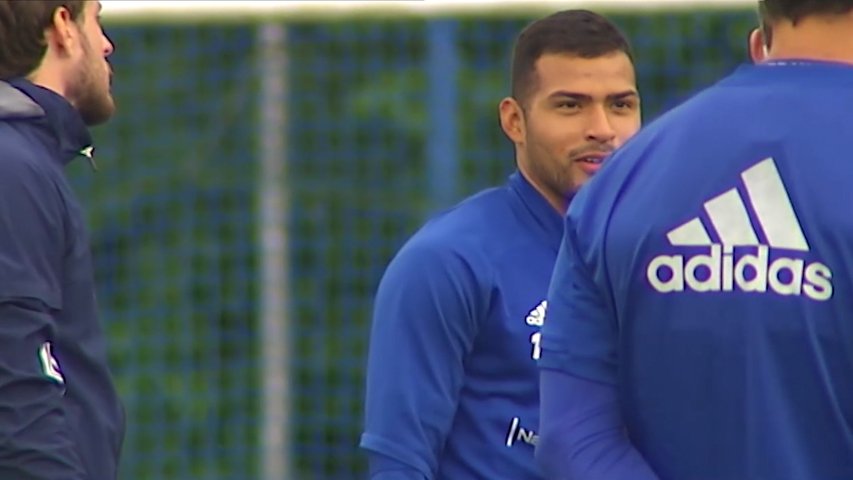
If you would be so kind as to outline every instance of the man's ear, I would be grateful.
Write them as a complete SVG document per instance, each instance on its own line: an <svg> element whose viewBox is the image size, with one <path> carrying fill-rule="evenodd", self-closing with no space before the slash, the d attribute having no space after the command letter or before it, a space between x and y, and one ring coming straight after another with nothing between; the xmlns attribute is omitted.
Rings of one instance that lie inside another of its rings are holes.
<svg viewBox="0 0 853 480"><path fill-rule="evenodd" d="M748 45L750 57L754 63L760 63L766 60L768 56L768 51L763 33L760 28L755 28L750 32L748 40Z"/></svg>
<svg viewBox="0 0 853 480"><path fill-rule="evenodd" d="M78 41L77 37L80 33L70 11L65 7L59 6L54 13L50 25L46 28L45 33L49 48L54 48L59 55L66 55L73 50L74 43Z"/></svg>
<svg viewBox="0 0 853 480"><path fill-rule="evenodd" d="M524 113L522 107L517 100L511 97L506 97L499 103L499 116L501 127L507 137L515 144L523 144L526 134L524 119Z"/></svg>

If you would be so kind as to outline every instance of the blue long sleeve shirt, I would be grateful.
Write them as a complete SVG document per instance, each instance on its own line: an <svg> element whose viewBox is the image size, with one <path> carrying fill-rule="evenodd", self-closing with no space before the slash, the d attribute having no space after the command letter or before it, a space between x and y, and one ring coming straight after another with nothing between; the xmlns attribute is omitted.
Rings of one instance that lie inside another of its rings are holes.
<svg viewBox="0 0 853 480"><path fill-rule="evenodd" d="M849 214L853 164L848 157L853 129L849 105L853 104L853 66L837 63L790 60L745 66L651 124L625 144L573 200L565 224L565 233L549 297L549 316L543 330L541 367L614 388L618 395L618 405L627 436L661 480L721 480L725 479L822 480L853 478L853 268L853 217ZM571 458L555 456L542 462L571 469Z"/></svg>
<svg viewBox="0 0 853 480"><path fill-rule="evenodd" d="M503 187L490 189L472 197L428 222L406 243L387 268L376 295L368 361L365 430L360 443L364 449L407 467L407 473L373 458L374 472L384 471L385 478L453 479L541 479L533 457L538 421L538 376L536 367L548 285L561 236L562 216L517 172Z"/></svg>

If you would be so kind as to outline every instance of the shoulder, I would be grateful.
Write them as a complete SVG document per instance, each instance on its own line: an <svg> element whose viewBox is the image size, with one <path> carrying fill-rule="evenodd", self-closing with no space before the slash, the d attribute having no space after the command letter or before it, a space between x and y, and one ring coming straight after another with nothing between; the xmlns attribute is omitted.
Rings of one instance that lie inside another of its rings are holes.
<svg viewBox="0 0 853 480"><path fill-rule="evenodd" d="M51 162L45 160L45 156L49 154L40 144L29 140L0 123L0 149L3 153L0 158L0 191L17 186L31 189L37 186L41 188L50 188L55 182L55 172L50 168Z"/></svg>
<svg viewBox="0 0 853 480"><path fill-rule="evenodd" d="M42 145L22 135L7 124L0 122L0 182L0 203L14 205L14 209L2 209L5 217L15 217L31 215L35 211L40 212L38 217L33 217L32 220L58 221L65 213L66 198L60 179L62 172L53 167L54 163L44 157L50 153Z"/></svg>
<svg viewBox="0 0 853 480"><path fill-rule="evenodd" d="M458 250L482 248L484 242L493 237L496 230L501 228L511 208L510 203L510 194L507 187L501 186L484 190L467 198L450 208L435 215L427 221L412 239L420 243L440 248L452 248Z"/></svg>
<svg viewBox="0 0 853 480"><path fill-rule="evenodd" d="M46 154L38 149L19 140L9 141L9 137L2 134L2 126L0 126L0 148L4 152L0 157L0 185L9 186L23 182L28 184L37 183L51 183L53 174L41 157Z"/></svg>
<svg viewBox="0 0 853 480"><path fill-rule="evenodd" d="M436 274L471 279L478 282L485 281L491 277L491 267L488 258L488 245L499 237L495 232L500 226L497 219L505 218L509 209L509 195L505 187L497 187L482 191L439 213L426 222L403 246L389 265L389 269L403 269L420 276Z"/></svg>
<svg viewBox="0 0 853 480"><path fill-rule="evenodd" d="M468 197L452 207L433 216L414 234L409 242L415 246L429 250L452 251L465 256L481 251L495 237L497 232L505 228L507 217L511 215L510 194L508 188L501 186L487 189Z"/></svg>
<svg viewBox="0 0 853 480"><path fill-rule="evenodd" d="M31 124L26 120L0 121L0 148L4 154L0 158L0 168L8 169L13 168L31 168L45 159L50 153L44 144L39 139Z"/></svg>

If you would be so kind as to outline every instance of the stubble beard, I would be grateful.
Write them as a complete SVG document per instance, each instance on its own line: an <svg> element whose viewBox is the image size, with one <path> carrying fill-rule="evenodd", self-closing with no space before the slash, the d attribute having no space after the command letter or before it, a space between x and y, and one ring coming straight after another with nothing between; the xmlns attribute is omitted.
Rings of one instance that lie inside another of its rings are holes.
<svg viewBox="0 0 853 480"><path fill-rule="evenodd" d="M528 166L540 184L554 194L569 199L575 194L584 180L574 169L575 167L570 155L550 152L545 143L540 140L535 129L528 119L528 128L526 140L528 144L526 154Z"/></svg>
<svg viewBox="0 0 853 480"><path fill-rule="evenodd" d="M567 158L550 158L553 156L545 149L538 149L537 147L536 151L528 151L528 159L529 167L540 182L550 191L567 199L574 195L579 187L579 180L572 170L573 166L571 160Z"/></svg>
<svg viewBox="0 0 853 480"><path fill-rule="evenodd" d="M84 57L78 65L68 89L69 100L79 112L86 125L91 126L100 124L105 122L113 115L115 108L109 85L109 80L103 81L100 73L103 68L99 58L95 53L88 41L83 42Z"/></svg>

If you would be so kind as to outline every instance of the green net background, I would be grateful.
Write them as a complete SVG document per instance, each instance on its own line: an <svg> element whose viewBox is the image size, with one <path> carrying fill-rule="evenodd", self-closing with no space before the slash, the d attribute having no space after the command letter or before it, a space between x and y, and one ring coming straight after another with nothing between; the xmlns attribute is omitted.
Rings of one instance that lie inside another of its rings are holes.
<svg viewBox="0 0 853 480"><path fill-rule="evenodd" d="M302 21L286 25L287 93L283 98L261 98L257 24L161 24L124 21L106 28L118 48L112 58L119 113L110 124L96 129L98 173L80 161L68 168L82 201L88 206L103 318L110 338L112 366L129 415L121 479L260 479L261 424L282 419L261 419L262 371L260 359L259 272L262 258L258 237L259 131L260 105L285 101L288 122L280 128L289 140L281 161L287 165L289 247L287 254L290 304L286 324L294 345L287 354L293 400L289 434L295 479L363 479L364 461L356 447L361 426L364 368L372 295L388 259L429 213L477 190L503 181L513 168L513 150L497 127L496 105L508 90L508 58L512 39L530 18L466 18L435 24L425 20ZM745 38L754 21L750 11L613 15L633 41L646 121L732 70L745 56ZM456 57L456 74L437 88L433 48L438 40ZM452 125L453 143L436 148L442 124ZM434 107L435 99L445 98L443 111Z"/></svg>

